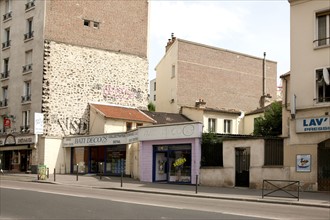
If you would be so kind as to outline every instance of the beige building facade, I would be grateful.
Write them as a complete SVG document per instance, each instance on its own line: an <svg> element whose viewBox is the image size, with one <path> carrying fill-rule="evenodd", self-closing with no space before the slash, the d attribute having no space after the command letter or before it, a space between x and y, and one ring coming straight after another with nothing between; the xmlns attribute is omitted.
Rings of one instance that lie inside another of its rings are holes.
<svg viewBox="0 0 330 220"><path fill-rule="evenodd" d="M0 67L1 76L0 107L0 129L4 148L0 148L0 155L2 163L2 169L12 171L27 171L40 164L47 165L51 171L55 168L59 171L64 165L65 152L60 147L64 136L89 134L89 108L88 103L92 101L117 104L142 108L146 108L148 101L148 68L147 53L148 31L148 4L146 0L124 2L120 1L61 1L51 0L47 1L37 0L25 1L1 0L0 4L2 19L0 23L2 48L0 52L1 56ZM34 113L42 113L42 131L35 132L37 118ZM14 138L7 139L8 135ZM15 163L10 162L15 158Z"/></svg>
<svg viewBox="0 0 330 220"><path fill-rule="evenodd" d="M283 135L285 138L285 159L284 163L290 170L290 179L300 180L304 188L311 190L330 190L330 167L329 163L330 157L330 119L329 115L330 109L330 87L329 83L330 61L330 1L300 1L290 0L291 22L291 72L282 76L284 93L283 94Z"/></svg>
<svg viewBox="0 0 330 220"><path fill-rule="evenodd" d="M156 102L156 110L163 112L179 112L181 106L187 106L194 107L195 101L201 99L205 101L209 108L215 108L236 109L244 112L253 110L260 107L260 103L261 97L269 95L273 97L269 101L276 99L277 62L244 54L224 49L214 47L176 38L172 35L166 47L166 53L156 67L156 80L157 86L156 93L157 97Z"/></svg>

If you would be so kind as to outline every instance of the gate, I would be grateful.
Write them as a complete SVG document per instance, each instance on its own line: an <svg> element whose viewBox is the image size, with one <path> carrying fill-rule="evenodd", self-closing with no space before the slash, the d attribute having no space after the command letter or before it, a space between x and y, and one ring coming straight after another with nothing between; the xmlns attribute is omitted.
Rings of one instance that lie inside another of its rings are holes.
<svg viewBox="0 0 330 220"><path fill-rule="evenodd" d="M318 146L318 177L317 175L318 181L318 191L330 191L330 162L329 164L330 156L330 139L320 143Z"/></svg>
<svg viewBox="0 0 330 220"><path fill-rule="evenodd" d="M235 172L236 170L235 186L245 187L249 187L249 177L250 157L250 148L236 148L235 151L235 165L236 163Z"/></svg>

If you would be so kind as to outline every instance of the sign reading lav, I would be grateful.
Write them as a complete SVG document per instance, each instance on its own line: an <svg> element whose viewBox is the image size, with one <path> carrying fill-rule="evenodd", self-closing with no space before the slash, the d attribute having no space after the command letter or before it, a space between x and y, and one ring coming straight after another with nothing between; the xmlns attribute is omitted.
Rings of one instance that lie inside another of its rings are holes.
<svg viewBox="0 0 330 220"><path fill-rule="evenodd" d="M319 117L307 118L296 119L296 131L297 133L310 132L323 132L330 131L330 117L328 116L323 116Z"/></svg>

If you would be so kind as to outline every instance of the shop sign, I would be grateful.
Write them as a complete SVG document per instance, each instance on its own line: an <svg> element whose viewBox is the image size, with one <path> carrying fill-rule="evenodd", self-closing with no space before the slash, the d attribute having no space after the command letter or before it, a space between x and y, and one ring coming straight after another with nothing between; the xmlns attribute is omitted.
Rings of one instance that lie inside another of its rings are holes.
<svg viewBox="0 0 330 220"><path fill-rule="evenodd" d="M122 134L110 134L95 136L74 137L70 137L64 138L63 142L63 146L65 147L69 147L88 146L96 146L109 145L126 144L127 142L125 133L120 133Z"/></svg>
<svg viewBox="0 0 330 220"><path fill-rule="evenodd" d="M323 117L304 118L296 119L296 131L297 133L312 132L325 132L330 131L330 117L328 116L321 116Z"/></svg>
<svg viewBox="0 0 330 220"><path fill-rule="evenodd" d="M201 128L202 124L198 123L193 123L195 124L186 124L182 125L175 124L177 125L163 126L157 126L143 127L139 129L139 140L142 141L152 140L173 139L194 138L200 138L202 134L202 132Z"/></svg>
<svg viewBox="0 0 330 220"><path fill-rule="evenodd" d="M43 118L44 118L42 113L35 113L34 116L34 134L43 134Z"/></svg>
<svg viewBox="0 0 330 220"><path fill-rule="evenodd" d="M11 134L4 138L0 138L0 146L9 145L22 145L31 144L35 143L35 136L20 136L16 137Z"/></svg>
<svg viewBox="0 0 330 220"><path fill-rule="evenodd" d="M4 118L3 123L4 127L9 128L11 127L11 120L8 118Z"/></svg>

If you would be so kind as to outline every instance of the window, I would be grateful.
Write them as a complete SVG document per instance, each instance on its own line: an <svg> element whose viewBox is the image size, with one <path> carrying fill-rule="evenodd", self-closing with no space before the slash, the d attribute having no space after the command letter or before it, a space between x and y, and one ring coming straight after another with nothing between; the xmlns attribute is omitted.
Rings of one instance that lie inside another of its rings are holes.
<svg viewBox="0 0 330 220"><path fill-rule="evenodd" d="M7 58L3 60L3 72L1 74L1 79L4 79L9 77L9 58Z"/></svg>
<svg viewBox="0 0 330 220"><path fill-rule="evenodd" d="M33 18L29 18L28 20L27 18L26 27L26 34L24 34L24 39L27 40L33 38L33 31L34 33L33 28Z"/></svg>
<svg viewBox="0 0 330 220"><path fill-rule="evenodd" d="M10 28L6 28L8 29L5 29L4 34L4 38L5 40L2 44L2 48L4 49L10 47Z"/></svg>
<svg viewBox="0 0 330 220"><path fill-rule="evenodd" d="M317 32L317 38L314 42L318 43L317 44L317 46L330 45L330 10L326 11L324 11L316 14Z"/></svg>
<svg viewBox="0 0 330 220"><path fill-rule="evenodd" d="M32 70L32 50L28 50L30 51L26 51L25 54L25 66L23 66L23 73L28 72Z"/></svg>
<svg viewBox="0 0 330 220"><path fill-rule="evenodd" d="M208 121L208 132L216 132L216 119L212 118L209 118Z"/></svg>
<svg viewBox="0 0 330 220"><path fill-rule="evenodd" d="M126 122L126 131L128 131L132 130L132 122Z"/></svg>
<svg viewBox="0 0 330 220"><path fill-rule="evenodd" d="M84 20L84 26L85 26L89 27L90 25L90 21L88 20Z"/></svg>
<svg viewBox="0 0 330 220"><path fill-rule="evenodd" d="M32 101L31 100L31 82L29 81L25 81L27 82L24 82L23 94L22 98L22 102Z"/></svg>
<svg viewBox="0 0 330 220"><path fill-rule="evenodd" d="M143 123L136 123L137 128L138 127L143 126Z"/></svg>
<svg viewBox="0 0 330 220"><path fill-rule="evenodd" d="M264 159L264 165L283 165L283 140L281 139L265 139L264 154L265 152Z"/></svg>
<svg viewBox="0 0 330 220"><path fill-rule="evenodd" d="M155 94L153 99L154 99L155 102L156 100L156 96Z"/></svg>
<svg viewBox="0 0 330 220"><path fill-rule="evenodd" d="M22 114L22 121L21 132L29 132L30 115L30 111L29 110L27 111L23 111Z"/></svg>
<svg viewBox="0 0 330 220"><path fill-rule="evenodd" d="M153 83L154 87L153 90L156 91L156 82Z"/></svg>
<svg viewBox="0 0 330 220"><path fill-rule="evenodd" d="M94 28L99 29L99 27L100 23L98 22L94 22L93 25Z"/></svg>
<svg viewBox="0 0 330 220"><path fill-rule="evenodd" d="M172 65L172 73L171 77L174 78L175 76L175 65Z"/></svg>
<svg viewBox="0 0 330 220"><path fill-rule="evenodd" d="M11 5L12 1L10 0L6 0L5 3L5 14L3 15L3 19L4 21L12 17Z"/></svg>
<svg viewBox="0 0 330 220"><path fill-rule="evenodd" d="M7 87L2 87L2 100L0 102L0 107L4 107L8 106L8 97L7 99L8 95L8 87L6 86Z"/></svg>
<svg viewBox="0 0 330 220"><path fill-rule="evenodd" d="M25 9L27 10L33 8L34 8L35 4L35 0L27 0L27 3L25 5Z"/></svg>
<svg viewBox="0 0 330 220"><path fill-rule="evenodd" d="M330 102L330 91L329 76L330 68L328 68L328 73L326 72L322 69L316 70L316 93L317 97L316 98L317 102Z"/></svg>
<svg viewBox="0 0 330 220"><path fill-rule="evenodd" d="M224 133L231 133L231 120L224 120Z"/></svg>

